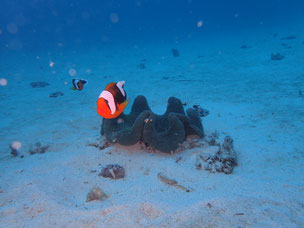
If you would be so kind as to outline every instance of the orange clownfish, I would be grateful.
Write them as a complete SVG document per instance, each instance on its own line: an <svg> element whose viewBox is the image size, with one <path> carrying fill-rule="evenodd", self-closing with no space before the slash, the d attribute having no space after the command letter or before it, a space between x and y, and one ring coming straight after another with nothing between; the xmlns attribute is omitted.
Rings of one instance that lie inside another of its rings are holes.
<svg viewBox="0 0 304 228"><path fill-rule="evenodd" d="M107 119L112 119L117 117L121 114L122 114L125 108L128 104L130 100L126 100L126 93L123 87L125 83L125 81L120 81L116 83L114 82L110 83L106 86L105 90L102 91L97 101L97 113L101 116Z"/></svg>
<svg viewBox="0 0 304 228"><path fill-rule="evenodd" d="M83 85L87 83L87 80L81 79L72 79L73 88L71 89L76 90L82 91L81 90L83 89Z"/></svg>

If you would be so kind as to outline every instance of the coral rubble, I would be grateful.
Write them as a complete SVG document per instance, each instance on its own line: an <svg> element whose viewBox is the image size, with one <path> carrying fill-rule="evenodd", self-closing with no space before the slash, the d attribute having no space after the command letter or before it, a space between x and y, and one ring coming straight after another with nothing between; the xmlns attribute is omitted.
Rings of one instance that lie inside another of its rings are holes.
<svg viewBox="0 0 304 228"><path fill-rule="evenodd" d="M145 69L146 67L144 63L141 63L136 66L140 69Z"/></svg>
<svg viewBox="0 0 304 228"><path fill-rule="evenodd" d="M296 39L296 36L292 35L289 36L283 37L282 36L281 40L289 40Z"/></svg>
<svg viewBox="0 0 304 228"><path fill-rule="evenodd" d="M42 88L50 85L49 84L49 83L42 81L38 81L36 82L31 82L30 85L34 88Z"/></svg>
<svg viewBox="0 0 304 228"><path fill-rule="evenodd" d="M59 97L57 96L62 96L65 94L63 92L59 91L60 92L55 92L50 94L49 97L54 98Z"/></svg>
<svg viewBox="0 0 304 228"><path fill-rule="evenodd" d="M16 141L15 141L11 143L10 146L11 151L10 154L14 157L18 157L20 153L20 148L21 150L22 144L20 142ZM23 158L23 155L19 156L22 158Z"/></svg>
<svg viewBox="0 0 304 228"><path fill-rule="evenodd" d="M218 172L222 172L226 174L231 174L233 170L234 166L238 165L237 164L237 161L236 154L233 148L233 141L231 137L230 136L226 136L223 143L222 144L218 144L210 145L210 143L208 147L202 148L202 152L198 153L196 159L196 168L199 169L203 168L208 171L212 173Z"/></svg>
<svg viewBox="0 0 304 228"><path fill-rule="evenodd" d="M15 157L17 157L19 154L18 150L11 146L10 147L11 151L10 154Z"/></svg>
<svg viewBox="0 0 304 228"><path fill-rule="evenodd" d="M99 175L100 176L107 178L116 179L120 179L125 177L125 169L121 166L117 164L110 164L112 165L107 165L106 167L102 169Z"/></svg>
<svg viewBox="0 0 304 228"><path fill-rule="evenodd" d="M105 136L107 141L114 143L118 143L122 145L133 145L138 142L142 142L148 146L159 151L169 153L178 149L188 135L196 135L203 139L204 135L204 132L201 120L196 110L191 108L187 109L185 114L183 106L180 100L174 97L170 97L168 100L167 109L163 115L158 115L152 112L144 96L138 96L135 100L132 107L130 115L121 114L117 119L103 119L101 130L101 135Z"/></svg>
<svg viewBox="0 0 304 228"><path fill-rule="evenodd" d="M179 55L180 55L178 50L173 48L171 50L174 57L179 57Z"/></svg>
<svg viewBox="0 0 304 228"><path fill-rule="evenodd" d="M41 146L41 143L39 142L38 141L35 145L34 149L31 144L29 151L27 152L31 155L36 154L43 154L48 150L50 146L49 145Z"/></svg>
<svg viewBox="0 0 304 228"><path fill-rule="evenodd" d="M168 185L174 186L183 190L187 192L190 192L194 190L191 188L187 188L182 185L178 184L178 182L176 180L172 179L169 178L162 173L158 173L158 179L162 182Z"/></svg>
<svg viewBox="0 0 304 228"><path fill-rule="evenodd" d="M109 147L110 145L111 147L111 143L107 141L102 137L102 138L97 140L99 141L97 142L88 143L88 146L90 146L98 148L99 150L103 150Z"/></svg>
<svg viewBox="0 0 304 228"><path fill-rule="evenodd" d="M285 57L279 53L272 53L271 56L271 60L281 60Z"/></svg>
<svg viewBox="0 0 304 228"><path fill-rule="evenodd" d="M106 194L101 190L101 189L97 187L93 187L89 193L87 195L86 202L89 202L95 200L101 200L103 198L107 198L110 196Z"/></svg>
<svg viewBox="0 0 304 228"><path fill-rule="evenodd" d="M208 116L209 115L209 111L206 109L200 107L202 106L198 105L193 105L193 108L197 111L199 116L204 117Z"/></svg>

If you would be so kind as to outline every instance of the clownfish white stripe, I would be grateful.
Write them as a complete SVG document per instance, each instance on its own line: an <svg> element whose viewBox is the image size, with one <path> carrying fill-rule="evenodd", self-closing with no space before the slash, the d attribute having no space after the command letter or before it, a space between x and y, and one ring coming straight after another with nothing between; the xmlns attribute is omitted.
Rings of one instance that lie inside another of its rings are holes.
<svg viewBox="0 0 304 228"><path fill-rule="evenodd" d="M126 96L125 93L124 89L123 88L124 83L125 85L125 81L120 81L116 83L116 87L117 86L124 97Z"/></svg>
<svg viewBox="0 0 304 228"><path fill-rule="evenodd" d="M73 79L72 82L74 87L79 90L79 88L77 84L80 80L76 79Z"/></svg>
<svg viewBox="0 0 304 228"><path fill-rule="evenodd" d="M112 116L116 111L116 107L113 95L108 91L104 90L105 91L102 91L99 97L100 98L101 98L105 99L108 103Z"/></svg>

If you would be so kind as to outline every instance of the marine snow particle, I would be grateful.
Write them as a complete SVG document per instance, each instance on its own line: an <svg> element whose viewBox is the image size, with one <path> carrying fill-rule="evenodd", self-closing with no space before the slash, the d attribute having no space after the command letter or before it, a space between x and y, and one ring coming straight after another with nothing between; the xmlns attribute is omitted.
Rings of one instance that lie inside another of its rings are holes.
<svg viewBox="0 0 304 228"><path fill-rule="evenodd" d="M77 72L75 69L71 68L69 71L70 76L75 76Z"/></svg>
<svg viewBox="0 0 304 228"><path fill-rule="evenodd" d="M52 67L56 64L52 61L50 61L49 66Z"/></svg>
<svg viewBox="0 0 304 228"><path fill-rule="evenodd" d="M0 28L0 36L2 34L2 30Z"/></svg>
<svg viewBox="0 0 304 228"><path fill-rule="evenodd" d="M14 141L13 143L12 141L11 148L15 150L19 150L22 146L22 144L18 141Z"/></svg>
<svg viewBox="0 0 304 228"><path fill-rule="evenodd" d="M199 28L203 26L203 20L202 22L201 20L197 22L197 27Z"/></svg>
<svg viewBox="0 0 304 228"><path fill-rule="evenodd" d="M7 80L5 78L1 78L0 81L0 85L2 86L6 86L7 84Z"/></svg>
<svg viewBox="0 0 304 228"><path fill-rule="evenodd" d="M115 13L111 13L110 15L110 19L112 23L117 23L119 21L119 17L118 14Z"/></svg>
<svg viewBox="0 0 304 228"><path fill-rule="evenodd" d="M17 25L13 23L9 23L6 28L7 28L7 31L12 34L16 34L18 31L18 26Z"/></svg>

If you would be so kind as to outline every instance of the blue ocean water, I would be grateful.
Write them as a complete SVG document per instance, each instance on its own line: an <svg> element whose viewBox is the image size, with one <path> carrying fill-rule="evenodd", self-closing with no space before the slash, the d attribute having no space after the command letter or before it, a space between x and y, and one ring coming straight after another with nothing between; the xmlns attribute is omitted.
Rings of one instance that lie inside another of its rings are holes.
<svg viewBox="0 0 304 228"><path fill-rule="evenodd" d="M212 1L202 0L140 0L114 1L96 0L86 1L82 0L70 1L42 0L2 0L0 10L0 50L14 50L21 51L25 49L41 48L46 47L54 49L59 42L67 46L93 46L101 42L112 43L161 41L165 40L173 42L177 39L190 38L201 38L212 35L224 38L227 32L237 35L242 32L273 28L284 28L296 24L303 27L303 15L304 3L300 0L270 0L266 1L252 0L233 0L229 1L219 0ZM202 23L201 28L198 24Z"/></svg>

